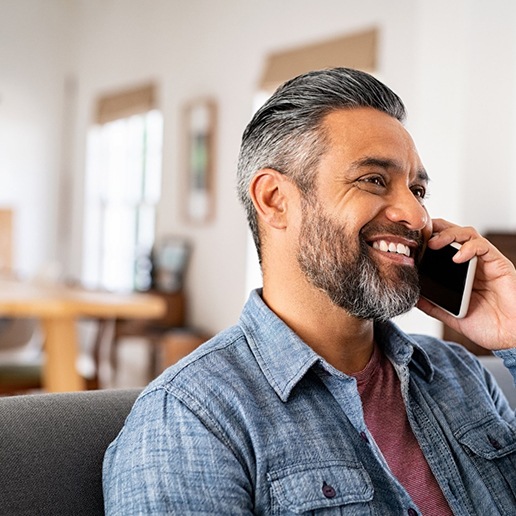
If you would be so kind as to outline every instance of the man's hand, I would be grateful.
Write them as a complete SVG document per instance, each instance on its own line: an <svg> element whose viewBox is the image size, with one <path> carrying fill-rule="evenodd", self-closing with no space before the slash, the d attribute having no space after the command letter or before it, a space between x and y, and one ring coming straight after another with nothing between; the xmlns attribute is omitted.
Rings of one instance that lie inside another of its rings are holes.
<svg viewBox="0 0 516 516"><path fill-rule="evenodd" d="M456 263L463 263L477 255L478 261L468 314L463 320L455 318L421 297L417 305L422 311L439 320L451 328L463 334L477 344L487 349L494 350L516 348L516 271L514 265L495 248L488 240L484 238L473 228L454 225L442 219L433 219L434 234L427 244L431 249L439 249L453 242L463 245L453 259Z"/></svg>

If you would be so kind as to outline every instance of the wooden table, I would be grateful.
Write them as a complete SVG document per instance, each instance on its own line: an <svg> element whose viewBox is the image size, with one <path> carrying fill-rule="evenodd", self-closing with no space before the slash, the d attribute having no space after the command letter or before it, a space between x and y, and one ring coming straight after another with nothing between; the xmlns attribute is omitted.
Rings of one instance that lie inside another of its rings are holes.
<svg viewBox="0 0 516 516"><path fill-rule="evenodd" d="M85 381L80 375L76 366L79 349L77 329L77 321L82 318L90 318L104 320L122 318L148 319L161 317L166 309L164 301L156 296L144 294L117 294L100 291L92 291L64 286L23 282L0 279L0 316L15 317L32 317L40 319L45 335L44 351L45 355L43 374L43 388L49 392L60 392L85 390Z"/></svg>

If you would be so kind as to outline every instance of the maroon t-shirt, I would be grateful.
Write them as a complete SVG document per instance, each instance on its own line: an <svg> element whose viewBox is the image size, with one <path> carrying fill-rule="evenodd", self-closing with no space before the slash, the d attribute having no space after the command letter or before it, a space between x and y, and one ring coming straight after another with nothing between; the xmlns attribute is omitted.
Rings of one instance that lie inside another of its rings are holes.
<svg viewBox="0 0 516 516"><path fill-rule="evenodd" d="M453 514L422 452L409 424L404 403L402 398L400 382L393 365L376 345L372 357L365 369L353 376L357 379L358 389L361 397L366 425L374 438L393 474L404 487L425 516L444 516Z"/></svg>

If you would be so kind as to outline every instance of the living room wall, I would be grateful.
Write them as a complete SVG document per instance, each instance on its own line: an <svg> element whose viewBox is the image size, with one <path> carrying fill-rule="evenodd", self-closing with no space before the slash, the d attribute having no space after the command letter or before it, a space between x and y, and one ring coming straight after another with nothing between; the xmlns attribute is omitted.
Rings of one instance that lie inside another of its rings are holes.
<svg viewBox="0 0 516 516"><path fill-rule="evenodd" d="M336 0L325 0L315 8L313 2L305 0L277 2L271 0L244 2L238 0L173 2L155 0L151 2L110 2L90 1L80 2L79 60L80 106L77 148L81 146L90 116L92 104L99 92L151 79L159 84L165 120L163 200L159 210L158 233L186 235L194 242L194 252L187 283L192 324L213 332L235 322L247 295L245 278L247 230L244 214L237 202L235 192L236 161L241 134L252 113L254 99L267 55L278 50L307 44L378 25L381 33L380 57L382 77L411 97L415 56L404 50L413 46L415 10L413 2L397 0L397 10L405 15L397 17L392 8L377 2L355 2ZM218 106L216 186L216 216L212 222L202 226L187 224L181 217L180 148L181 133L180 114L183 104L194 97L214 97ZM76 163L79 174L83 158L80 154ZM76 206L82 194L78 190ZM81 248L78 241L74 248Z"/></svg>
<svg viewBox="0 0 516 516"><path fill-rule="evenodd" d="M1 0L0 5L0 182L0 206L14 209L14 225L13 260L16 271L22 274L33 274L45 263L55 258L59 244L58 239L60 214L58 204L60 177L63 171L64 145L65 136L62 132L64 115L64 91L73 49L73 39L70 34L69 11L63 2L33 2L29 0Z"/></svg>
<svg viewBox="0 0 516 516"><path fill-rule="evenodd" d="M15 205L19 214L15 259L17 268L30 275L46 263L60 260L68 275L80 277L82 249L82 207L86 135L98 96L152 80L159 86L159 102L165 117L163 176L163 199L159 209L158 235L175 234L189 236L195 247L187 281L191 323L213 333L235 321L246 297L246 252L247 232L244 215L236 200L234 179L240 136L253 111L253 100L268 53L313 43L370 27L378 27L380 36L378 76L402 96L409 111L408 125L432 178L432 195L427 205L432 214L479 226L479 230L515 228L516 210L513 205L516 127L514 85L516 73L516 9L511 0L496 0L488 3L477 0L404 0L355 2L350 0L247 0L0 0L0 171L3 181L0 203ZM180 113L185 102L200 96L214 97L218 106L216 181L216 217L206 225L187 224L181 216ZM439 332L439 327L417 313L400 320L408 330Z"/></svg>

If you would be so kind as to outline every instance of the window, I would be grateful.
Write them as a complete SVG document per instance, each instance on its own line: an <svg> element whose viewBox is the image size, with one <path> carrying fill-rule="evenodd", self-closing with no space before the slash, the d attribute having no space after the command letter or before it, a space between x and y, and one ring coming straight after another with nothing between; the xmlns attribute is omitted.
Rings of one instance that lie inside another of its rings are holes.
<svg viewBox="0 0 516 516"><path fill-rule="evenodd" d="M154 243L156 211L160 197L163 120L160 111L153 109L145 112L93 125L88 134L85 206L85 233L83 259L83 282L88 286L116 291L147 290L151 283L150 254Z"/></svg>

